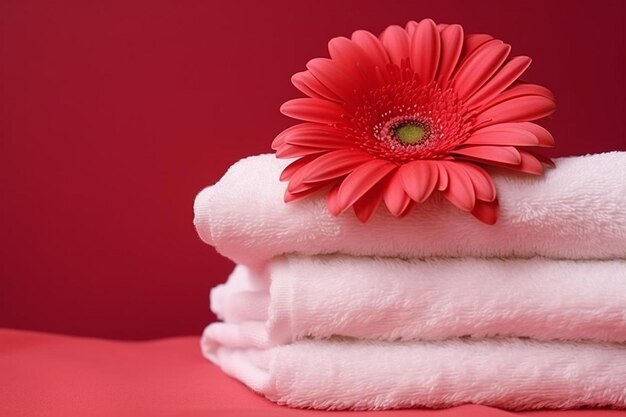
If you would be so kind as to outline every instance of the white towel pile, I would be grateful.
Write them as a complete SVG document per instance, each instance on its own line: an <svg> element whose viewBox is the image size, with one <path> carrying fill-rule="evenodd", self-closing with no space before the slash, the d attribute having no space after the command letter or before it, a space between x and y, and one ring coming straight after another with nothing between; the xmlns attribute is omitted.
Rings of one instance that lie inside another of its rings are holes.
<svg viewBox="0 0 626 417"><path fill-rule="evenodd" d="M208 325L201 342L205 355L231 375L279 404L324 409L383 409L419 406L442 407L471 402L513 409L566 408L585 406L626 407L626 181L626 152L557 159L557 168L538 178L493 171L501 206L500 218L495 226L486 226L435 196L400 220L380 209L368 223L362 225L350 212L336 218L328 213L322 195L287 204L282 199L286 184L277 180L286 163L269 154L247 158L233 165L218 183L200 192L195 203L195 224L202 239L238 264L226 283L213 288L210 306L222 321Z"/></svg>

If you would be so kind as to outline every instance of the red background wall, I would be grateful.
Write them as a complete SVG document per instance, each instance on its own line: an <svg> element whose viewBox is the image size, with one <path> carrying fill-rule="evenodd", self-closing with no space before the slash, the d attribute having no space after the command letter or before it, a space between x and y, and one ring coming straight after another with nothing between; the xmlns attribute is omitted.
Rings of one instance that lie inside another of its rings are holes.
<svg viewBox="0 0 626 417"><path fill-rule="evenodd" d="M192 201L202 187L216 181L230 164L244 156L268 151L273 136L291 122L277 111L282 102L298 94L288 81L293 73L302 69L309 58L325 55L327 40L363 28L379 33L387 25L430 16L438 22L463 23L467 33L488 32L512 44L514 54L527 54L535 58L527 79L550 87L558 97L558 114L547 123L559 143L552 156L626 149L624 31L625 1L479 1L225 1L89 1L61 2L4 0L1 7L0 152L0 326L119 338L140 338L197 333L213 318L208 309L208 289L225 278L232 265L198 240L192 225Z"/></svg>

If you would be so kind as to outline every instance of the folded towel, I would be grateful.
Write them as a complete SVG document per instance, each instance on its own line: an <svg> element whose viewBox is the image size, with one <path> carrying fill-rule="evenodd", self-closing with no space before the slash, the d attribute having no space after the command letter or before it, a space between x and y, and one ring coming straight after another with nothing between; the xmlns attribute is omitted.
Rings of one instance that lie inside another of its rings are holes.
<svg viewBox="0 0 626 417"><path fill-rule="evenodd" d="M468 403L481 404L517 410L540 408L572 408L586 406L626 407L626 345L564 342L544 342L516 339L490 339L469 341L456 339L439 342L391 342L348 340L305 340L264 350L232 348L220 341L210 324L201 341L204 354L226 372L273 401L295 407L326 409L384 409L418 407L445 407Z"/></svg>
<svg viewBox="0 0 626 417"><path fill-rule="evenodd" d="M437 259L408 261L391 258L374 258L333 255L329 256L289 256L273 260L264 274L258 275L245 266L237 266L225 284L219 285L211 291L211 308L224 323L216 323L222 333L233 334L231 346L265 348L277 344L292 342L306 337L325 338L336 335L365 339L390 340L439 340L453 337L470 336L476 338L500 336L529 337L540 340L560 339L626 342L626 261L563 261L541 258L523 259Z"/></svg>
<svg viewBox="0 0 626 417"><path fill-rule="evenodd" d="M324 195L320 194L287 204L282 201L286 183L278 181L279 175L289 161L276 159L272 154L249 157L234 164L217 184L205 189L197 196L194 207L196 228L201 238L237 263L258 267L275 256L293 252L311 255L339 252L347 254L410 257L458 257L462 256L529 257L536 255L557 258L577 259L582 258L626 258L626 151L556 159L556 168L539 177L493 171L501 208L499 219L495 226L486 225L442 200L439 193L401 219L395 218L381 208L367 224L361 224L351 211L335 218L327 210Z"/></svg>

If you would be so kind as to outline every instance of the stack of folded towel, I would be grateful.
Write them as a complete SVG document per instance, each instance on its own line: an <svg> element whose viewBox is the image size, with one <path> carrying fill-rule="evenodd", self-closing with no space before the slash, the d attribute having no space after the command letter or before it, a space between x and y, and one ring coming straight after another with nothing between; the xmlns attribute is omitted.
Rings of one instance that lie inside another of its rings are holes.
<svg viewBox="0 0 626 417"><path fill-rule="evenodd" d="M498 222L493 226L483 224L435 196L401 220L380 209L368 223L362 225L351 212L335 218L328 213L323 194L287 204L282 201L286 184L277 180L288 162L271 155L251 156L233 165L218 183L200 192L195 203L195 225L202 239L238 264L226 283L211 290L211 308L223 322L211 323L202 337L203 354L229 374L275 402L292 406L325 409L381 409L415 407L446 407L470 402L512 409L567 408L586 406L626 407L626 151L556 159L556 168L540 178L493 171L501 207Z"/></svg>

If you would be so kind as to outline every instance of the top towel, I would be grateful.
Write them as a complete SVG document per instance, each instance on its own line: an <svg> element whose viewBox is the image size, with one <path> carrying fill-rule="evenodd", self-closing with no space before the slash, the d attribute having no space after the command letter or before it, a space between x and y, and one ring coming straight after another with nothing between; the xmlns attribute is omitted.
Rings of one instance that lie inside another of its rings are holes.
<svg viewBox="0 0 626 417"><path fill-rule="evenodd" d="M500 214L496 225L486 225L444 201L437 194L400 220L381 208L366 225L361 223L351 211L334 218L327 210L323 194L287 204L282 201L287 184L278 181L281 171L290 161L276 159L273 153L249 157L234 164L218 182L199 193L194 204L194 223L201 238L233 261L252 267L263 267L270 258L287 253L313 255L339 252L351 255L404 257L408 258L472 256L477 257L524 257L541 256L559 259L626 259L626 151L555 159L556 167L540 178L492 170L500 202Z"/></svg>

